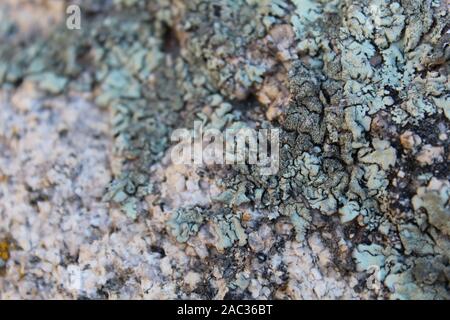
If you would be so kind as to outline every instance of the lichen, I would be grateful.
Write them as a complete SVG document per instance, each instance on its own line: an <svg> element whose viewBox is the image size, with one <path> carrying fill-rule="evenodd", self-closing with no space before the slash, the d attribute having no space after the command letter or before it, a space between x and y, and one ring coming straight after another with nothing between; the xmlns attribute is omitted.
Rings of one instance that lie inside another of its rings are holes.
<svg viewBox="0 0 450 320"><path fill-rule="evenodd" d="M240 215L235 215L229 210L221 210L213 215L211 219L212 229L213 234L216 238L215 247L221 252L228 248L232 247L236 241L238 246L242 246L246 245L247 241L247 235L244 229L241 224L240 219Z"/></svg>
<svg viewBox="0 0 450 320"><path fill-rule="evenodd" d="M412 203L414 210L418 211L422 208L427 211L430 224L439 229L440 231L448 236L450 235L450 221L449 217L450 213L449 201L450 197L450 184L446 181L441 181L434 178L430 182L428 186L418 188L417 193L412 199Z"/></svg>
<svg viewBox="0 0 450 320"><path fill-rule="evenodd" d="M311 267L311 277L322 281L310 291L320 298L328 295L326 283L336 290L331 294L340 297L338 288L320 277L342 279L351 284L362 283L367 298L448 298L450 235L449 136L450 132L448 11L446 1L382 0L293 0L159 1L117 0L101 6L88 1L85 8L89 13L81 31L71 32L62 28L18 48L9 37L14 24L6 18L0 21L0 37L7 45L0 47L0 87L13 91L25 83L35 83L38 89L51 96L65 96L73 92L86 95L100 108L109 113L114 144L111 170L114 178L106 189L103 201L109 203L112 211L118 207L137 224L147 222L146 238L153 246L166 245L168 254L183 260L179 265L162 257L160 268L180 297L189 297L196 291L200 297L299 297L307 285L291 280L305 277L297 267L298 262ZM184 167L194 173L180 176L182 187L172 186L173 165L168 156L171 150L170 134L177 128L192 128L197 120L206 129L224 130L259 129L277 129L280 134L280 170L272 175L262 175L255 164L216 165L212 162ZM205 273L201 278L218 280L214 287L199 289L201 276L191 273L185 285L179 285L178 275L186 273L184 266L194 266ZM177 203L167 193L196 192L189 203ZM0 270L9 258L8 248L0 243Z"/></svg>
<svg viewBox="0 0 450 320"><path fill-rule="evenodd" d="M187 241L191 235L196 235L199 229L205 218L204 214L202 209L197 207L193 207L191 208L181 208L177 210L172 214L171 218L167 224L170 230L172 235L176 238L177 241L183 243Z"/></svg>

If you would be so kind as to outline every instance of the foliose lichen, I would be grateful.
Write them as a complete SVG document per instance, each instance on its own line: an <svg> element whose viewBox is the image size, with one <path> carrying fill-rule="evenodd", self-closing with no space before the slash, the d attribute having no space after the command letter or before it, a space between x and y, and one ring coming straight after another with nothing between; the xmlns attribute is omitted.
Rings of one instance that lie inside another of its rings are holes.
<svg viewBox="0 0 450 320"><path fill-rule="evenodd" d="M173 241L185 244L202 243L203 269L218 273L212 266L217 260L231 284L229 294L243 295L246 290L258 291L254 282L240 267L248 263L243 252L248 249L250 258L267 267L267 252L257 251L254 240L261 224L268 226L267 237L271 239L270 252L281 255L289 238L279 224L287 219L293 227L296 242L306 247L315 242L322 242L338 272L355 274L374 298L419 298L448 299L450 236L449 134L450 130L448 63L450 56L447 3L439 0L332 0L255 1L249 0L204 1L160 0L156 1L118 0L101 9L88 1L86 8L94 13L84 29L76 32L59 31L16 52L13 46L1 46L0 51L0 86L15 88L24 80L36 81L41 89L52 95L64 94L69 91L90 92L96 105L109 111L115 144L114 179L107 189L104 199L118 205L130 218L148 217L149 207L158 206L166 216L165 229ZM194 169L215 178L220 192L206 207L194 206L165 209L154 174L156 165L165 166L164 157L170 146L170 133L177 128L192 127L193 120L199 120L208 128L276 128L280 130L280 168L276 175L262 176L255 165L214 166L206 165ZM267 283L265 297L272 296L288 276L284 264L271 261L278 273Z"/></svg>

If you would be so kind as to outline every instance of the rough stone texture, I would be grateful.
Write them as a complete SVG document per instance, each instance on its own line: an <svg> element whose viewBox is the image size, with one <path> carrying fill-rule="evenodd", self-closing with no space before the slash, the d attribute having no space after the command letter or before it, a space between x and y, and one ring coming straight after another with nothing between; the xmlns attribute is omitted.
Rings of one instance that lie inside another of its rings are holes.
<svg viewBox="0 0 450 320"><path fill-rule="evenodd" d="M257 299L449 299L450 269L450 175L449 47L448 4L441 0L290 0L243 0L209 1L196 0L10 1L0 3L0 298L179 298L208 299L239 298ZM254 165L180 165L172 162L171 132L179 128L192 128L196 120L211 129L268 128L280 130L280 171L264 177ZM64 7L71 2L82 5L82 30L67 30L64 26ZM48 19L36 19L38 12L46 12Z"/></svg>

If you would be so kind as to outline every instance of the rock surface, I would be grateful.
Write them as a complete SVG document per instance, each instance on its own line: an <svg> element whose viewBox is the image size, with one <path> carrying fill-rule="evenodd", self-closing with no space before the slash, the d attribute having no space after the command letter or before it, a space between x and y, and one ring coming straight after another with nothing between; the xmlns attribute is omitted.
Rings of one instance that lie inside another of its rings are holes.
<svg viewBox="0 0 450 320"><path fill-rule="evenodd" d="M23 1L6 0L0 6L0 299L24 298L193 299L450 299L450 187L449 48L448 4L442 0L290 0L229 0L220 2L199 0ZM223 165L208 163L176 164L171 136L178 128L192 130L199 121L205 130L279 130L279 171L265 176L255 164ZM65 6L78 3L82 13L82 30L68 30L65 26Z"/></svg>

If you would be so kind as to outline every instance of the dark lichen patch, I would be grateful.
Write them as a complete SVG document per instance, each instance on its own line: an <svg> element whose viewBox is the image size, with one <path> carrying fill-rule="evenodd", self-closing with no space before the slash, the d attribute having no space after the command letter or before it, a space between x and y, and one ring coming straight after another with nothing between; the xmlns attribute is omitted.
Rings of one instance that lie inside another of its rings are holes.
<svg viewBox="0 0 450 320"><path fill-rule="evenodd" d="M150 251L153 252L154 252L159 254L161 258L163 258L167 255L166 254L163 248L160 247L155 245L151 245L150 247Z"/></svg>
<svg viewBox="0 0 450 320"><path fill-rule="evenodd" d="M132 277L132 274L129 269L124 271L119 271L119 272L115 274L115 276L108 279L104 285L98 289L98 295L104 299L108 299L113 295L120 291L124 286L128 280Z"/></svg>
<svg viewBox="0 0 450 320"><path fill-rule="evenodd" d="M209 280L205 280L200 284L193 290L193 293L197 294L203 299L211 300L212 299L217 295L218 291L218 289L211 286L211 284Z"/></svg>

